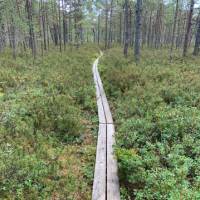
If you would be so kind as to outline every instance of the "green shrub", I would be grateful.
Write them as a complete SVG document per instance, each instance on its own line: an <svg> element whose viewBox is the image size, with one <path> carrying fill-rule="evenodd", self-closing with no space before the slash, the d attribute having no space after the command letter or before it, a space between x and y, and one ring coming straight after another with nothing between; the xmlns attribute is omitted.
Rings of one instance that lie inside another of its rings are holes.
<svg viewBox="0 0 200 200"><path fill-rule="evenodd" d="M91 195L91 175L86 176L85 170L83 166L90 166L91 174L94 167L95 153L86 150L95 147L94 137L96 132L96 108L95 89L92 76L92 63L98 51L97 47L88 46L84 46L79 49L68 49L61 54L56 49L49 52L42 58L38 57L33 64L31 56L22 56L15 61L9 56L8 52L3 53L0 59L0 198L5 199L52 199L56 198L61 199L89 199Z"/></svg>
<svg viewBox="0 0 200 200"><path fill-rule="evenodd" d="M198 75L200 63L198 58L189 57L185 60L177 58L171 64L165 54L166 50L158 51L144 51L142 56L140 65L136 66L133 62L132 58L124 59L119 49L112 49L106 53L101 63L101 71L106 90L114 115L114 119L117 123L116 148L116 153L118 161L121 190L122 199L155 200L162 200L166 199L177 200L177 199L192 200L200 199L200 188L199 179L200 173L199 166L200 122L199 99L200 79Z"/></svg>

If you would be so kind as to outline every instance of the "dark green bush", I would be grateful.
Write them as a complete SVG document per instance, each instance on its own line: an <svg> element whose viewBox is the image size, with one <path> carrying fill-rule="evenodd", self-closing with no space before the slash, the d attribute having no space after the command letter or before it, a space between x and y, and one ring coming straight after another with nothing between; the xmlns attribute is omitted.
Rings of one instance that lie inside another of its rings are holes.
<svg viewBox="0 0 200 200"><path fill-rule="evenodd" d="M122 199L153 200L162 200L166 199L177 200L177 199L192 200L200 199L200 183L199 158L200 150L199 146L200 142L200 125L199 94L200 84L199 71L200 61L198 58L176 59L173 64L169 62L167 56L163 53L155 51L146 51L142 57L140 65L137 66L133 63L131 57L125 60L120 50L116 49L107 52L101 64L101 70L107 94L111 103L117 128L116 143L116 152L118 160Z"/></svg>
<svg viewBox="0 0 200 200"><path fill-rule="evenodd" d="M77 193L79 199L88 199L91 195L91 177L85 175L85 171L83 166L89 166L92 171L95 158L94 152L90 153L86 150L95 146L93 130L95 130L96 118L96 107L95 90L92 75L92 63L98 51L96 47L84 46L77 50L69 49L61 54L57 50L53 50L42 58L37 58L33 63L31 57L26 58L22 56L15 61L11 58L6 51L0 59L0 199L55 199L67 199L72 200L77 199ZM89 160L87 154L91 154Z"/></svg>

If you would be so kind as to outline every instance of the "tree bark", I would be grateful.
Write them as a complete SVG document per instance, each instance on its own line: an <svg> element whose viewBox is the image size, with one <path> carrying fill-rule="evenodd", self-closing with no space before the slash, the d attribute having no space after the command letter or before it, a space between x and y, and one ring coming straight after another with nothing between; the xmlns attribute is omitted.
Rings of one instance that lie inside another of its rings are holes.
<svg viewBox="0 0 200 200"><path fill-rule="evenodd" d="M11 20L11 36L12 44L11 42L12 46L12 54L14 59L16 59L16 30L13 17L12 15Z"/></svg>
<svg viewBox="0 0 200 200"><path fill-rule="evenodd" d="M170 51L170 60L172 60L172 57L174 45L176 31L177 19L178 15L179 1L180 0L176 0L176 7L174 19L173 29L172 38L171 46Z"/></svg>
<svg viewBox="0 0 200 200"><path fill-rule="evenodd" d="M125 28L124 43L124 56L127 57L128 53L129 37L129 1L127 0L125 0L124 10L125 22Z"/></svg>
<svg viewBox="0 0 200 200"><path fill-rule="evenodd" d="M32 0L26 0L26 9L28 17L29 34L29 45L32 50L32 54L35 59L36 57L36 47L35 36L33 22L33 9Z"/></svg>
<svg viewBox="0 0 200 200"><path fill-rule="evenodd" d="M111 0L111 4L110 7L111 5L110 10L110 18L109 31L108 45L108 49L109 48L111 47L112 39L112 22L113 8L113 0Z"/></svg>
<svg viewBox="0 0 200 200"><path fill-rule="evenodd" d="M186 30L185 35L183 50L183 57L185 57L187 53L188 47L189 34L190 34L192 23L192 19L194 7L194 2L195 4L194 0L191 0L190 7L189 15L188 17Z"/></svg>
<svg viewBox="0 0 200 200"><path fill-rule="evenodd" d="M152 31L152 10L150 15L148 29L147 40L147 44L149 48L152 43L151 39Z"/></svg>
<svg viewBox="0 0 200 200"><path fill-rule="evenodd" d="M141 31L141 22L142 6L142 0L137 0L136 5L136 23L135 38L135 46L134 51L136 63L138 63L140 60L140 47Z"/></svg>
<svg viewBox="0 0 200 200"><path fill-rule="evenodd" d="M100 42L100 13L98 16L98 37L97 35L98 39L97 37L98 43L99 46Z"/></svg>
<svg viewBox="0 0 200 200"><path fill-rule="evenodd" d="M193 53L193 55L197 56L199 54L200 46L200 10L199 13L197 21L197 30L196 34L195 45Z"/></svg>
<svg viewBox="0 0 200 200"><path fill-rule="evenodd" d="M105 7L106 5L105 12L105 49L107 49L108 45L108 0L106 0L106 4Z"/></svg>

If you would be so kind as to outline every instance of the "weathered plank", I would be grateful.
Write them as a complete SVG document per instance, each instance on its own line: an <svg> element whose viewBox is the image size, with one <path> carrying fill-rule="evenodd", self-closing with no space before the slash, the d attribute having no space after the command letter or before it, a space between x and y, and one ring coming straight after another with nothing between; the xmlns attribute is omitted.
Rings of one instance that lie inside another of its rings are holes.
<svg viewBox="0 0 200 200"><path fill-rule="evenodd" d="M100 124L99 127L98 140L97 144L96 157L95 171L94 178L93 189L92 200L106 200L106 144L106 124Z"/></svg>
<svg viewBox="0 0 200 200"><path fill-rule="evenodd" d="M109 105L107 99L105 95L103 95L102 98L103 105L106 119L106 123L108 124L112 124L113 122L113 120Z"/></svg>
<svg viewBox="0 0 200 200"><path fill-rule="evenodd" d="M99 59L95 60L94 64L93 65L93 76L96 89L96 95L97 99L100 98L100 93L99 89L98 80L96 75L96 71L98 60Z"/></svg>
<svg viewBox="0 0 200 200"><path fill-rule="evenodd" d="M96 73L98 61L98 59L94 62L93 67L93 73L96 90L97 104L98 110L99 124L99 128L97 144L96 156L95 171L94 176L93 189L92 200L106 200L106 156L107 158L106 151L107 151L106 146L106 120L103 105L101 98L101 94L100 89L98 82L98 77L97 79Z"/></svg>
<svg viewBox="0 0 200 200"><path fill-rule="evenodd" d="M98 108L99 126L99 130L97 146L96 157L96 161L94 179L92 200L120 200L119 183L117 169L117 162L114 156L113 145L115 144L114 133L115 133L112 116L108 102L99 73L97 68L98 64L99 58L93 63L93 73L96 90L97 104Z"/></svg>
<svg viewBox="0 0 200 200"><path fill-rule="evenodd" d="M98 111L99 123L103 123L106 124L106 118L103 105L102 100L102 94L101 87L99 86L97 74L96 75L97 69L98 59L94 62L93 66L93 70L94 80L96 88L96 95L97 101Z"/></svg>
<svg viewBox="0 0 200 200"><path fill-rule="evenodd" d="M104 109L101 97L97 99L98 113L99 121L100 125L101 123L106 124L106 118Z"/></svg>
<svg viewBox="0 0 200 200"><path fill-rule="evenodd" d="M118 177L118 172L117 163L116 159L114 155L113 146L115 143L114 132L115 134L114 125L112 124L107 124L107 199L110 200L120 200L119 182Z"/></svg>
<svg viewBox="0 0 200 200"><path fill-rule="evenodd" d="M101 79L98 71L97 66L95 68L95 72L97 80L97 81L99 88L99 89L101 96L105 96L105 93Z"/></svg>
<svg viewBox="0 0 200 200"><path fill-rule="evenodd" d="M103 84L99 74L97 66L98 65L98 61L96 64L95 62L95 67L94 69L96 77L96 80L98 84L100 94L102 98L103 105L105 110L105 112L107 123L113 123L113 120L109 105L107 99L103 86Z"/></svg>

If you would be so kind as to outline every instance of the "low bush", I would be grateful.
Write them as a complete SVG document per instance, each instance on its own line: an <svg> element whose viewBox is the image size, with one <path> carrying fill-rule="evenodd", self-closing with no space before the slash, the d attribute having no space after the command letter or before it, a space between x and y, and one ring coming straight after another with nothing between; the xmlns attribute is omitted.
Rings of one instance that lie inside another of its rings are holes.
<svg viewBox="0 0 200 200"><path fill-rule="evenodd" d="M122 199L138 199L145 200L156 199L158 200L171 199L175 200L180 199L190 200L200 199L200 181L199 160L200 128L199 91L200 85L199 72L200 60L191 56L185 60L177 56L171 64L168 60L166 51L146 50L142 56L140 65L136 66L131 57L125 60L120 50L118 48L110 50L106 53L101 63L101 71L107 94L108 94L117 128L116 143L116 154L118 160Z"/></svg>
<svg viewBox="0 0 200 200"><path fill-rule="evenodd" d="M2 199L66 199L70 200L79 199L89 199L91 195L91 188L92 181L84 167L89 166L93 171L95 159L95 147L96 107L95 90L92 75L92 63L98 52L96 47L88 46L84 46L79 49L68 49L64 52L60 53L56 50L52 50L42 58L38 57L33 63L31 58L27 59L25 57L19 58L14 62L6 51L0 60L0 166L0 195Z"/></svg>

